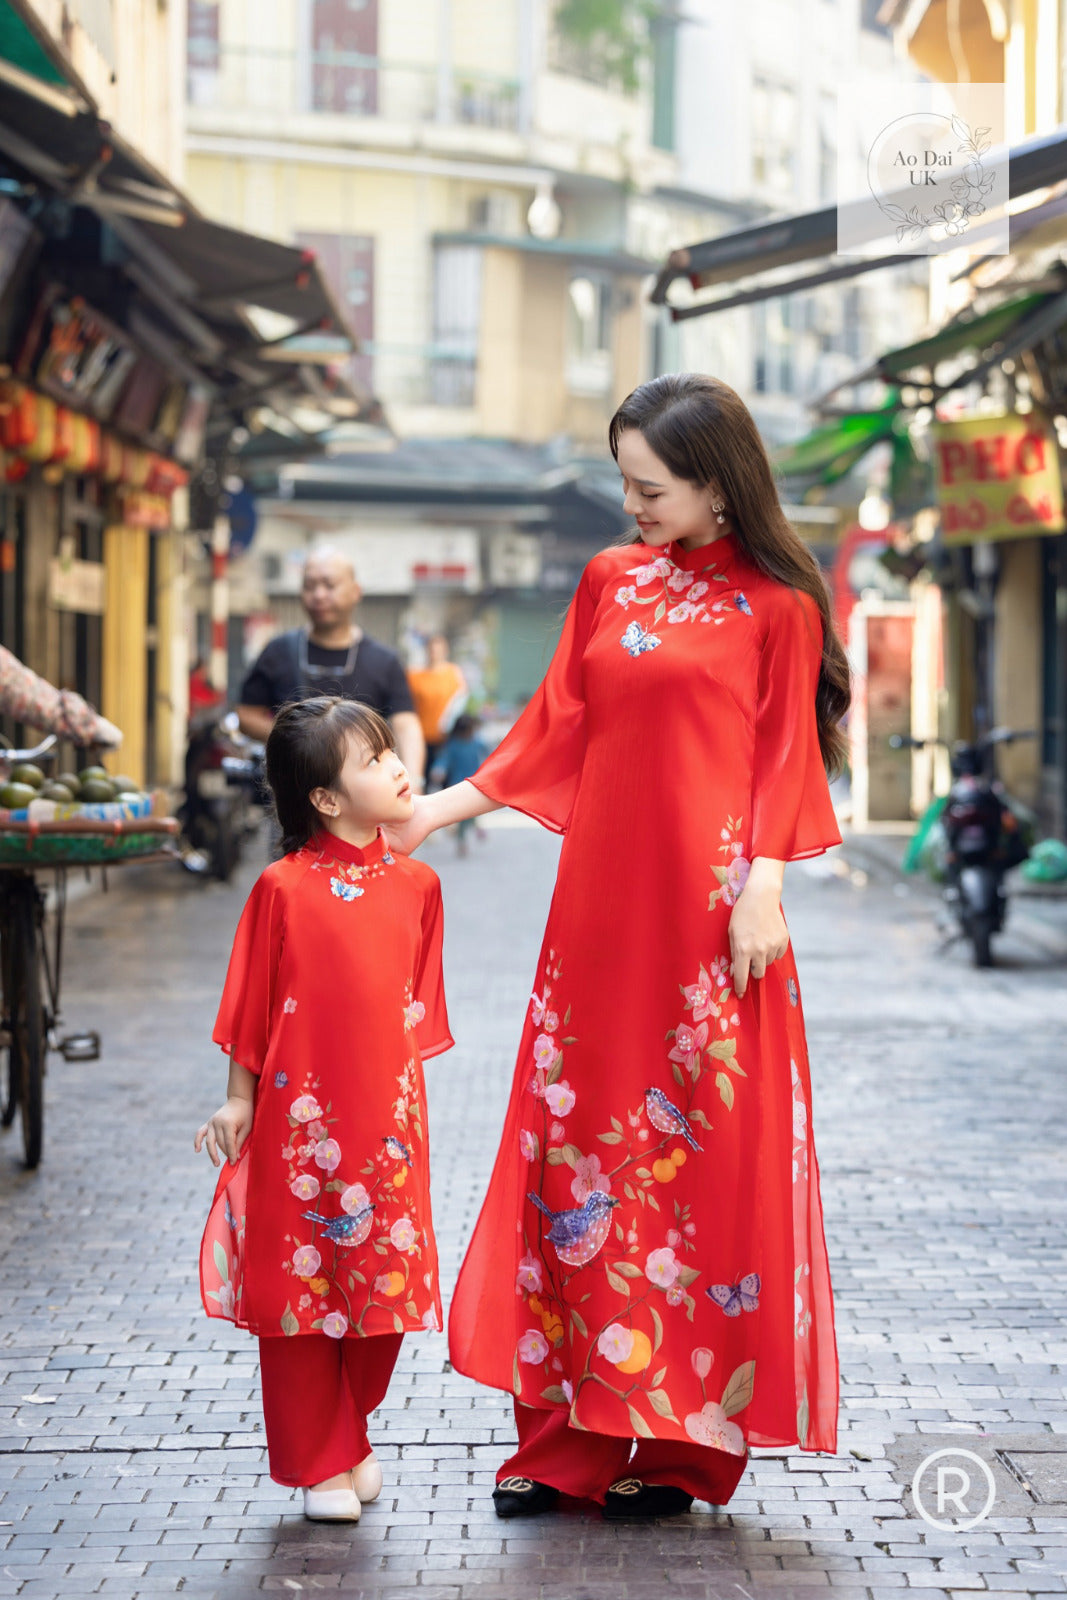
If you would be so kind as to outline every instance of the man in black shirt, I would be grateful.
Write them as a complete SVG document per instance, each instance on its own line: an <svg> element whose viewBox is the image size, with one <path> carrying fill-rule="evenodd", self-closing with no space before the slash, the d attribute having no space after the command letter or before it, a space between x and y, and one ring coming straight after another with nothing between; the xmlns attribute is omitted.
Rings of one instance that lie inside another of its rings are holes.
<svg viewBox="0 0 1067 1600"><path fill-rule="evenodd" d="M397 750L417 788L424 765L424 742L404 668L397 654L365 635L351 617L362 595L350 561L336 549L324 548L312 552L305 563L301 596L311 627L289 630L269 642L249 671L242 687L237 712L242 730L253 739L266 740L278 708L291 699L320 694L342 694L371 706L389 721L395 735Z"/></svg>

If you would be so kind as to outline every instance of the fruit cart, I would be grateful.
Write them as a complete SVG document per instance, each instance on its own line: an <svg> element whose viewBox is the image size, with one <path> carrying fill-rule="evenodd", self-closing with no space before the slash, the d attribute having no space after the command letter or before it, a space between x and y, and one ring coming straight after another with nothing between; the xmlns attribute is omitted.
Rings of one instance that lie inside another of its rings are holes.
<svg viewBox="0 0 1067 1600"><path fill-rule="evenodd" d="M51 737L31 751L0 751L10 777L0 789L0 1120L6 1129L20 1113L26 1166L37 1167L41 1157L43 1133L43 1088L48 1050L55 1047L68 1061L97 1059L100 1040L96 1033L60 1034L60 1001L67 870L72 867L95 867L171 854L166 843L180 829L176 819L159 814L160 800L124 787L117 794L101 768L86 769L81 776L47 782L35 761L49 757L56 741ZM45 873L50 879L48 895L39 877Z"/></svg>

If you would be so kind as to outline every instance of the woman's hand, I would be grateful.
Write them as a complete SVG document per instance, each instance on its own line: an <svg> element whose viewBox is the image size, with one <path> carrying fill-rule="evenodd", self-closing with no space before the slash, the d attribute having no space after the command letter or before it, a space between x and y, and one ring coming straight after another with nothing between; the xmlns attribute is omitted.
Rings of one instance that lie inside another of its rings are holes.
<svg viewBox="0 0 1067 1600"><path fill-rule="evenodd" d="M756 979L762 978L770 964L785 954L789 944L789 935L780 904L784 863L761 857L753 861L746 884L734 906L729 925L734 991L739 998L745 994L750 976Z"/></svg>
<svg viewBox="0 0 1067 1600"><path fill-rule="evenodd" d="M220 1148L231 1164L235 1164L252 1127L254 1112L254 1103L252 1099L232 1094L225 1103L198 1131L194 1140L194 1148L198 1154L206 1142L208 1155L216 1168L220 1166Z"/></svg>
<svg viewBox="0 0 1067 1600"><path fill-rule="evenodd" d="M411 855L435 827L432 817L432 796L414 795L414 809L412 815L406 822L384 824L389 847L400 855Z"/></svg>

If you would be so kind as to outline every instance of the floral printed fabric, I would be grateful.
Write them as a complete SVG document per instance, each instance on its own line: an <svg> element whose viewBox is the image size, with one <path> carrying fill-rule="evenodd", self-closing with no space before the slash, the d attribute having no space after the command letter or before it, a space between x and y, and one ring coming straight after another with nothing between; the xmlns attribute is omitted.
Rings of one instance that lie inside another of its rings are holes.
<svg viewBox="0 0 1067 1600"><path fill-rule="evenodd" d="M318 843L269 867L254 886L238 928L214 1038L259 1078L252 1134L236 1167L223 1166L201 1250L202 1296L208 1315L227 1317L261 1336L320 1332L338 1338L443 1326L430 1205L422 1060L451 1045L441 979L441 907L438 880L425 864L392 856L382 836L364 852L324 834Z"/></svg>
<svg viewBox="0 0 1067 1600"><path fill-rule="evenodd" d="M449 1329L454 1366L535 1406L567 1409L575 1426L606 1434L686 1440L738 1455L753 1445L835 1449L838 1377L831 1291L812 1138L806 1045L792 950L739 1000L733 990L727 924L756 854L791 860L840 841L819 754L813 703L822 639L815 605L763 576L728 537L698 551L605 550L586 568L545 681L512 731L472 780L485 792L565 833L557 883L520 1049L499 1156L453 1300Z"/></svg>

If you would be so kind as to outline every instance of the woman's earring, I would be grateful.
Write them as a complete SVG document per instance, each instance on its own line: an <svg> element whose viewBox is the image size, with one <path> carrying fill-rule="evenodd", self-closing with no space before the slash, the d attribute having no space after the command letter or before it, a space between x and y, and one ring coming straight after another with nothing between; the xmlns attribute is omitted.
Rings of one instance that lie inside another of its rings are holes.
<svg viewBox="0 0 1067 1600"><path fill-rule="evenodd" d="M712 510L716 515L716 519L719 524L723 524L725 520L724 514L725 508L725 503L719 499L712 502Z"/></svg>

